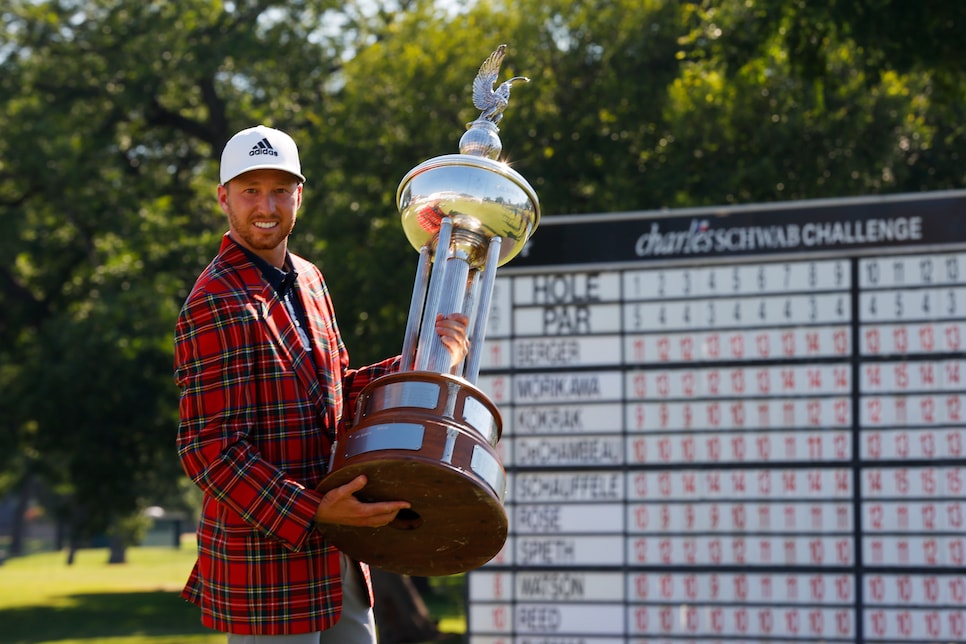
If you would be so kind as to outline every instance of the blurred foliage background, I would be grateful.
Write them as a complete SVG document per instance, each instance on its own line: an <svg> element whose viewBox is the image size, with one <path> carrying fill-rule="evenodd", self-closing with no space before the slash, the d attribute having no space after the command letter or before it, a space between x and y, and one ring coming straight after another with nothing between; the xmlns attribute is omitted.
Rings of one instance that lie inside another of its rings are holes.
<svg viewBox="0 0 966 644"><path fill-rule="evenodd" d="M425 0L178 0L6 0L0 10L0 235L0 494L17 501L17 517L38 506L75 542L99 533L132 540L140 511L151 504L190 511L193 499L173 452L178 399L171 377L173 325L180 305L228 226L216 203L217 163L223 144L237 130L260 122L289 131L299 143L307 182L303 209L290 248L321 266L332 291L342 330L356 365L399 352L412 285L416 254L404 239L395 208L395 188L408 170L429 157L455 152L466 123L476 117L469 88L480 64L501 42L510 45L500 78L526 74L533 82L514 86L512 102L500 126L505 155L540 195L544 216L780 201L963 188L966 110L966 3L943 0L855 0L831 2L772 0L481 0L461 3Z"/></svg>

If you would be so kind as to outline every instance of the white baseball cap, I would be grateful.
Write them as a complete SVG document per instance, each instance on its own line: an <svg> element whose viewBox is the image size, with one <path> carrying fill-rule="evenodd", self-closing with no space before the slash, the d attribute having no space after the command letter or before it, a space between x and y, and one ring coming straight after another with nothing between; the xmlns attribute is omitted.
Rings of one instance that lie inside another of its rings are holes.
<svg viewBox="0 0 966 644"><path fill-rule="evenodd" d="M302 184L306 178L302 175L297 146L293 139L286 133L276 129L259 125L238 132L228 141L221 156L220 173L220 181L223 185L244 172L260 169L278 169L289 173L297 177Z"/></svg>

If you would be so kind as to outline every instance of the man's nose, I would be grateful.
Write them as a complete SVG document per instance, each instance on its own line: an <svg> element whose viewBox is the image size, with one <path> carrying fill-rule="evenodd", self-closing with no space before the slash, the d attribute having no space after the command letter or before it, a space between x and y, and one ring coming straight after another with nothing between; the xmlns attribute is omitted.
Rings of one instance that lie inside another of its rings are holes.
<svg viewBox="0 0 966 644"><path fill-rule="evenodd" d="M256 203L259 212L267 214L272 214L275 212L276 202L276 196L270 191L259 196Z"/></svg>

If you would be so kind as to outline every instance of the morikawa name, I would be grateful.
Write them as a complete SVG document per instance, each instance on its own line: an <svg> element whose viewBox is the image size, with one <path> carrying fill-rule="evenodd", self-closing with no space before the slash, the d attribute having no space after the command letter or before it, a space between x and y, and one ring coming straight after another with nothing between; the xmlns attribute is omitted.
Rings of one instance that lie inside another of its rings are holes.
<svg viewBox="0 0 966 644"><path fill-rule="evenodd" d="M658 222L652 222L650 230L637 238L634 251L638 257L677 255L691 255L722 252L739 252L847 246L893 242L913 242L923 240L922 218L917 216L882 219L797 223L763 226L745 226L714 229L709 219L692 219L688 230L662 232Z"/></svg>

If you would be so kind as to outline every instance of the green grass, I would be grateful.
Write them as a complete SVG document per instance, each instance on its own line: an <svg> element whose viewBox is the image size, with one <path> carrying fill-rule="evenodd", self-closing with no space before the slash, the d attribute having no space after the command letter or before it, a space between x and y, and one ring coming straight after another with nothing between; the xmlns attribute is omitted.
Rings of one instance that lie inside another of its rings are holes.
<svg viewBox="0 0 966 644"><path fill-rule="evenodd" d="M444 639L437 642L462 642L466 627L464 584L464 575L453 575L446 577L434 577L429 580L433 592L424 594L423 598L429 612L438 622L438 628L441 634L445 634Z"/></svg>
<svg viewBox="0 0 966 644"><path fill-rule="evenodd" d="M167 547L129 548L126 564L107 565L107 551L103 549L80 550L72 566L66 565L66 552L33 554L7 560L0 568L0 644L224 644L224 635L212 632L201 625L197 608L181 599L179 593L194 561L194 547L188 546L179 549ZM431 579L435 591L424 598L441 631L456 634L466 630L460 578Z"/></svg>
<svg viewBox="0 0 966 644"><path fill-rule="evenodd" d="M107 565L107 551L103 549L79 550L72 566L66 565L66 554L62 552L35 554L6 561L0 568L0 641L5 644L78 643L143 644L195 644L224 643L224 637L201 626L197 609L180 598L179 593L194 561L194 550L189 548L132 548L127 552L128 564Z"/></svg>

